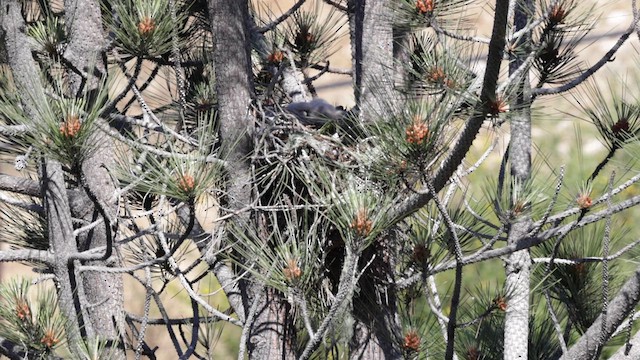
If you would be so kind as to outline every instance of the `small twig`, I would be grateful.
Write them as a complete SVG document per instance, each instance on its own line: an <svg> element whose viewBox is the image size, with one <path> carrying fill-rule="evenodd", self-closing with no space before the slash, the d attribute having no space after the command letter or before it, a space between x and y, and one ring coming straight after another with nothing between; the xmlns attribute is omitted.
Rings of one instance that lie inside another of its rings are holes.
<svg viewBox="0 0 640 360"><path fill-rule="evenodd" d="M322 0L326 3L333 6L339 10L340 11L345 12L345 13L349 11L347 7L341 4L336 1L332 0Z"/></svg>
<svg viewBox="0 0 640 360"><path fill-rule="evenodd" d="M308 311L306 299L305 299L303 294L294 289L293 293L293 297L294 301L298 303L302 312L302 315L305 326L309 336L312 337L315 335L315 331L313 329L310 319L309 311Z"/></svg>
<svg viewBox="0 0 640 360"><path fill-rule="evenodd" d="M307 0L298 0L292 7L285 12L280 15L280 16L270 23L262 27L256 29L259 33L263 34L274 29L277 26L288 18L304 4Z"/></svg>
<svg viewBox="0 0 640 360"><path fill-rule="evenodd" d="M428 303L432 311L436 316L441 329L442 335L446 343L448 341L447 336L447 325L450 319L442 313L442 307L435 280L434 276L431 275L427 277L428 286L425 286L425 292L427 289L432 296L427 296Z"/></svg>
<svg viewBox="0 0 640 360"><path fill-rule="evenodd" d="M135 348L135 359L139 360L143 349L144 338L149 319L149 313L153 289L151 285L151 274L149 268L145 268L145 278L146 282L145 287L145 298L143 315L138 334L137 340L137 344Z"/></svg>
<svg viewBox="0 0 640 360"><path fill-rule="evenodd" d="M566 354L568 351L567 345L564 336L562 328L555 311L553 308L548 288L545 288L544 295L546 300L548 311L551 316L555 331L563 354Z"/></svg>
<svg viewBox="0 0 640 360"><path fill-rule="evenodd" d="M344 306L344 302L353 295L353 291L355 286L355 276L359 255L348 250L347 251L341 273L338 289L335 299L323 321L318 328L314 336L310 339L300 357L299 360L304 360L309 359L314 351L320 344L331 324L336 320L336 316L339 310Z"/></svg>
<svg viewBox="0 0 640 360"><path fill-rule="evenodd" d="M556 203L560 193L563 184L564 172L564 166L561 166L557 184L554 193L554 195L545 212L540 222L539 221L539 226L536 227L530 232L531 236L537 235L542 228L542 227L547 221Z"/></svg>
<svg viewBox="0 0 640 360"><path fill-rule="evenodd" d="M28 203L0 192L0 201L10 205L16 206L26 210L40 214L44 214L44 209L41 205L33 203Z"/></svg>
<svg viewBox="0 0 640 360"><path fill-rule="evenodd" d="M611 60L619 48L623 45L637 26L633 22L621 36L611 49L595 64L569 83L553 88L537 88L532 90L532 101L536 96L541 96L557 94L567 91L577 86L589 78L603 66Z"/></svg>
<svg viewBox="0 0 640 360"><path fill-rule="evenodd" d="M77 237L78 235L82 233L90 230L94 228L98 225L102 223L104 221L103 218L99 218L99 219L93 222L82 227L78 228L74 230L73 235Z"/></svg>
<svg viewBox="0 0 640 360"><path fill-rule="evenodd" d="M603 237L603 245L602 243L603 250L602 273L602 307L601 312L602 320L601 325L602 323L597 353L601 352L602 348L608 339L606 332L607 314L609 302L609 280L610 280L608 259L609 253L612 217L610 214L606 219ZM608 189L609 194L612 190L615 177L615 171L612 172L609 180ZM607 201L607 208L611 208L612 204L611 197L610 195Z"/></svg>

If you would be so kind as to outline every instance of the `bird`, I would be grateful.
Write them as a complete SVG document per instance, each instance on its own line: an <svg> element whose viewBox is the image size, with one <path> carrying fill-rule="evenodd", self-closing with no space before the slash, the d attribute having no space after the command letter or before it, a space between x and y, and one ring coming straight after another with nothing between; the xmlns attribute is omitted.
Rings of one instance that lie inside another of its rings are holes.
<svg viewBox="0 0 640 360"><path fill-rule="evenodd" d="M304 125L317 127L321 127L328 122L333 121L339 121L346 115L346 111L340 106L336 107L330 104L322 98L316 98L308 102L295 102L290 104L285 107L286 111L292 114Z"/></svg>

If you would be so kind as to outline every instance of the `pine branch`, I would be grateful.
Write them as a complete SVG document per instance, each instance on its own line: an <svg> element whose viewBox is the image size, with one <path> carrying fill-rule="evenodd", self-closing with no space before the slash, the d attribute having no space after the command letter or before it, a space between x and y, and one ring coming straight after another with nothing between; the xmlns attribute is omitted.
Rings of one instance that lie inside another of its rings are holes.
<svg viewBox="0 0 640 360"><path fill-rule="evenodd" d="M359 255L347 250L342 268L336 296L328 312L314 335L307 344L299 360L305 360L310 358L325 336L331 324L335 322L339 311L345 307L345 302L351 298L355 287L357 266Z"/></svg>
<svg viewBox="0 0 640 360"><path fill-rule="evenodd" d="M52 253L48 251L41 250L25 249L17 249L15 250L8 250L0 251L0 262L12 262L23 261L39 263L48 264L48 265L53 263L54 257Z"/></svg>
<svg viewBox="0 0 640 360"><path fill-rule="evenodd" d="M37 181L21 177L8 175L4 174L0 174L0 190L3 190L21 194L26 195L38 197L42 197L42 193L40 191L40 185Z"/></svg>
<svg viewBox="0 0 640 360"><path fill-rule="evenodd" d="M41 205L33 203L29 203L2 193L0 193L0 202L21 208L28 211L34 212L40 214L44 214L44 209Z"/></svg>
<svg viewBox="0 0 640 360"><path fill-rule="evenodd" d="M640 299L640 267L638 267L627 281L621 286L621 290L618 293L611 301L605 313L601 314L581 337L570 347L569 351L560 358L560 360L579 359L591 359L595 355L600 344L601 336L607 340L631 312Z"/></svg>
<svg viewBox="0 0 640 360"><path fill-rule="evenodd" d="M255 30L263 34L274 29L281 23L286 20L306 2L306 0L298 0L293 6L283 13L277 18L268 24Z"/></svg>
<svg viewBox="0 0 640 360"><path fill-rule="evenodd" d="M474 115L468 120L452 150L436 174L433 183L434 187L437 193L444 187L463 160L470 148L484 121L489 110L490 103L495 100L498 77L504 51L509 0L497 0L492 34L489 46L489 51L487 59L487 65L484 76L480 99L476 105ZM432 192L418 194L414 194L399 202L399 205L390 211L389 218L400 221L428 203L433 196Z"/></svg>
<svg viewBox="0 0 640 360"><path fill-rule="evenodd" d="M603 220L607 217L625 210L640 204L640 196L635 196L611 207L590 215L585 216L581 220L547 230L534 237L526 237L516 244L510 244L498 249L489 250L463 257L462 262L465 265L479 262L511 254L516 251L527 249L540 244L554 237L562 236L570 230L580 228L592 223ZM434 274L453 269L457 266L455 260L434 265L428 270L428 274ZM423 274L420 272L397 282L398 288L405 288L421 280Z"/></svg>
<svg viewBox="0 0 640 360"><path fill-rule="evenodd" d="M570 82L561 86L553 88L540 88L532 89L532 98L536 98L538 96L552 95L562 93L570 90L579 85L592 76L596 72L606 64L611 61L613 57L620 47L624 44L636 27L637 20L635 20L620 37L614 46L595 64L585 71L579 76Z"/></svg>

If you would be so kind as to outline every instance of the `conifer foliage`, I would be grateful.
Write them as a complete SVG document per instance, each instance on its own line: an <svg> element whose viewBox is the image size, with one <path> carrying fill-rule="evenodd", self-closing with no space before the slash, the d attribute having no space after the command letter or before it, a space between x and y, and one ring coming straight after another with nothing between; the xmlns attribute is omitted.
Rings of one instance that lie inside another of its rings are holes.
<svg viewBox="0 0 640 360"><path fill-rule="evenodd" d="M597 73L624 60L616 55L640 34L640 7L626 3L629 22L608 51L584 58L584 40L599 29L597 6L574 0L399 0L296 0L287 5L267 0L0 0L0 233L2 270L17 262L33 268L31 279L5 279L0 285L0 354L12 359L100 359L151 358L208 359L231 354L239 359L589 359L594 358L639 359L640 335L634 325L640 293L640 267L634 269L639 242L634 221L621 225L637 212L639 169L636 161L640 113L637 83L629 81L595 82ZM584 131L573 156L543 146L531 134L548 119L572 116ZM318 97L318 80L332 75L352 84L354 106L338 107ZM585 161L580 153L583 138L596 139L602 144L599 162ZM351 47L351 67L338 69L330 59L343 43ZM476 29L483 13L492 27L486 38ZM565 111L536 106L549 98Z"/></svg>

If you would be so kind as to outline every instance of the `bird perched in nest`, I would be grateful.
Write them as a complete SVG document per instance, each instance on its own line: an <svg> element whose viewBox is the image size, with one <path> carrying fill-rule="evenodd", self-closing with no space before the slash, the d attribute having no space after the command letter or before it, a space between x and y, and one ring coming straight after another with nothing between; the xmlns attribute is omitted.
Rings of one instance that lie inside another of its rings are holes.
<svg viewBox="0 0 640 360"><path fill-rule="evenodd" d="M346 114L346 111L341 107L335 107L324 100L320 98L316 98L308 102L297 102L287 105L285 109L292 114L304 125L317 127L321 127L328 122L333 121L341 121Z"/></svg>

